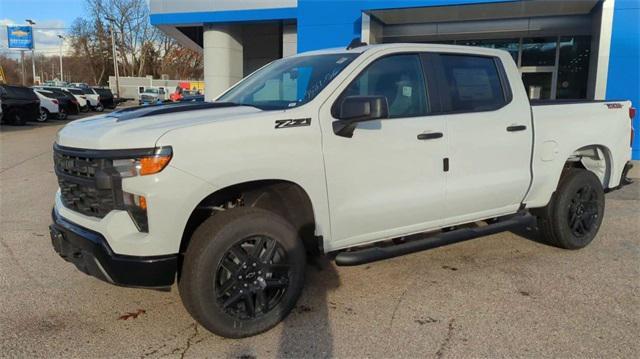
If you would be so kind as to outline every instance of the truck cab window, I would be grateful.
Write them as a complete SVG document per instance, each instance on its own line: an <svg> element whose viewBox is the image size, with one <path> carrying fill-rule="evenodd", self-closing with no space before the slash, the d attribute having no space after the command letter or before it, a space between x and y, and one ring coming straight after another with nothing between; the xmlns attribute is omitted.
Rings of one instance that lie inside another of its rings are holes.
<svg viewBox="0 0 640 359"><path fill-rule="evenodd" d="M344 98L350 96L385 96L389 107L389 118L395 118L421 116L427 114L429 110L427 99L425 82L420 61L418 55L410 54L385 57L374 62L365 69L347 88L342 94L337 103L341 103ZM335 112L340 106L334 106Z"/></svg>
<svg viewBox="0 0 640 359"><path fill-rule="evenodd" d="M490 57L449 55L441 55L445 79L449 89L441 93L446 97L445 102L450 102L450 111L457 112L469 112L490 110L499 108L505 104L504 94L495 61Z"/></svg>

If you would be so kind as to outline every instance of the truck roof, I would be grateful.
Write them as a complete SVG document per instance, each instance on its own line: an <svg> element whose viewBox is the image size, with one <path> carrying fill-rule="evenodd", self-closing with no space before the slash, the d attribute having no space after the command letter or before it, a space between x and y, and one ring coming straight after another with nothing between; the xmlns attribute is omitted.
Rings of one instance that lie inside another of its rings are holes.
<svg viewBox="0 0 640 359"><path fill-rule="evenodd" d="M434 44L412 43L392 43L390 44L384 44L366 45L348 49L344 47L329 48L320 50L305 52L295 55L296 56L320 55L327 54L352 53L358 54L373 50L398 49L405 49L410 48L416 51L453 52L458 52L483 55L492 56L499 56L509 53L503 50L480 47L456 45Z"/></svg>

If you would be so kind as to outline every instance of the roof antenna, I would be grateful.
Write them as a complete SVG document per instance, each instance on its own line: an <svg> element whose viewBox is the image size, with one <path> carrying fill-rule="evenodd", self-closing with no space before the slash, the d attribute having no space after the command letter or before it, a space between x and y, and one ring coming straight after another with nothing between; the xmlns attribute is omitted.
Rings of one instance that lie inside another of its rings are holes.
<svg viewBox="0 0 640 359"><path fill-rule="evenodd" d="M361 41L361 38L357 37L358 38L354 38L349 44L346 49L349 50L360 47L365 46L367 46L367 43Z"/></svg>

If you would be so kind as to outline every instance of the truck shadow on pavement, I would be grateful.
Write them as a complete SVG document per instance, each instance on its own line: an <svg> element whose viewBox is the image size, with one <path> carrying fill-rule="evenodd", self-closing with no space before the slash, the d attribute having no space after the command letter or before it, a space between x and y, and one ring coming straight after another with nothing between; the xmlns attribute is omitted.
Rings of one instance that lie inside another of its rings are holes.
<svg viewBox="0 0 640 359"><path fill-rule="evenodd" d="M297 305L287 319L282 323L283 327L276 356L280 358L305 357L333 357L333 341L331 324L329 319L330 311L336 307L330 300L328 294L339 287L340 280L334 264L325 256L309 257L305 275L307 285Z"/></svg>

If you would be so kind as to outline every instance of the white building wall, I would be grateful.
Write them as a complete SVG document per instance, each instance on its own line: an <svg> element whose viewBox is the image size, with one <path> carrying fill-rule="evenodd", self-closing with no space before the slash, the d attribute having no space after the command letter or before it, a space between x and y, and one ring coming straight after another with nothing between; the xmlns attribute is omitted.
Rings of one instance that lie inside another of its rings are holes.
<svg viewBox="0 0 640 359"><path fill-rule="evenodd" d="M294 55L297 53L297 23L284 23L282 31L282 56L286 57Z"/></svg>
<svg viewBox="0 0 640 359"><path fill-rule="evenodd" d="M152 14L165 13L194 12L198 12L203 11L207 12L239 10L250 10L272 8L280 8L297 7L297 0L177 0L149 0L150 11Z"/></svg>
<svg viewBox="0 0 640 359"><path fill-rule="evenodd" d="M243 56L242 29L240 25L216 25L214 26L205 26L203 30L204 73L205 91L205 100L209 101L215 98L238 81L243 78Z"/></svg>

